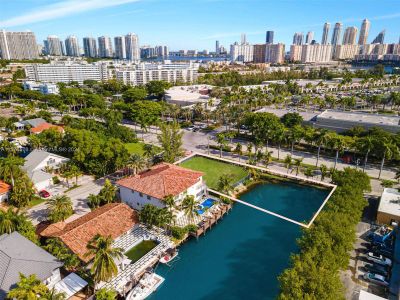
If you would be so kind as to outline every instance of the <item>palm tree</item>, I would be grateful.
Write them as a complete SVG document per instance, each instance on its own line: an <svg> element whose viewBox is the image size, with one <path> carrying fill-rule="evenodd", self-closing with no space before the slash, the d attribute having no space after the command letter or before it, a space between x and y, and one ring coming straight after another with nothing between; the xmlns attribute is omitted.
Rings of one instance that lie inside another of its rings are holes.
<svg viewBox="0 0 400 300"><path fill-rule="evenodd" d="M314 175L314 167L308 166L304 169L304 174L307 178L315 176Z"/></svg>
<svg viewBox="0 0 400 300"><path fill-rule="evenodd" d="M378 146L379 147L378 151L381 153L382 157L379 173L378 178L379 180L383 169L385 161L385 159L390 159L395 156L399 155L399 149L397 145L389 138L383 137L380 141L380 142Z"/></svg>
<svg viewBox="0 0 400 300"><path fill-rule="evenodd" d="M144 152L143 153L146 158L151 159L152 159L155 154L155 150L153 145L149 144L145 144L143 147Z"/></svg>
<svg viewBox="0 0 400 300"><path fill-rule="evenodd" d="M284 161L285 166L287 169L287 173L289 173L289 169L291 168L293 161L292 156L288 154L285 158Z"/></svg>
<svg viewBox="0 0 400 300"><path fill-rule="evenodd" d="M47 201L47 207L49 211L49 218L53 223L57 222L64 221L70 216L73 214L73 208L71 199L68 196L64 195L60 195L52 198Z"/></svg>
<svg viewBox="0 0 400 300"><path fill-rule="evenodd" d="M117 188L111 183L109 179L106 179L103 186L98 195L103 203L111 203L115 201Z"/></svg>
<svg viewBox="0 0 400 300"><path fill-rule="evenodd" d="M155 206L151 204L146 204L142 209L139 214L139 218L140 222L144 223L150 229L154 226L158 224L158 217L159 209Z"/></svg>
<svg viewBox="0 0 400 300"><path fill-rule="evenodd" d="M64 292L57 292L54 287L50 290L49 290L47 294L43 297L40 299L47 300L64 300L68 298Z"/></svg>
<svg viewBox="0 0 400 300"><path fill-rule="evenodd" d="M272 161L272 151L266 151L263 156L263 163L264 163L267 168L268 166Z"/></svg>
<svg viewBox="0 0 400 300"><path fill-rule="evenodd" d="M94 194L89 194L88 198L87 196L88 202L88 204L90 208L94 209L99 207L101 203L101 200L99 196Z"/></svg>
<svg viewBox="0 0 400 300"><path fill-rule="evenodd" d="M316 166L317 168L320 156L320 151L322 146L326 145L328 140L328 131L325 129L320 129L315 133L314 140L318 147L317 154Z"/></svg>
<svg viewBox="0 0 400 300"><path fill-rule="evenodd" d="M133 169L133 175L135 175L142 169L146 166L146 162L142 156L136 153L133 153L128 160L127 165L129 169Z"/></svg>
<svg viewBox="0 0 400 300"><path fill-rule="evenodd" d="M300 170L301 164L302 164L303 158L295 158L293 164L295 166L296 172L296 176L297 176Z"/></svg>
<svg viewBox="0 0 400 300"><path fill-rule="evenodd" d="M164 202L169 210L172 211L173 208L175 208L175 200L173 195L167 195L166 197L165 195Z"/></svg>
<svg viewBox="0 0 400 300"><path fill-rule="evenodd" d="M106 282L118 274L118 269L115 263L115 259L123 257L123 249L119 248L112 248L113 240L111 236L105 237L98 234L91 239L87 245L88 251L83 255L87 258L92 258L93 263L91 269L91 273L92 273L95 284L102 281Z"/></svg>
<svg viewBox="0 0 400 300"><path fill-rule="evenodd" d="M75 185L78 185L78 177L82 175L82 173L80 169L75 165L70 165L69 170L71 176L74 177L75 177Z"/></svg>
<svg viewBox="0 0 400 300"><path fill-rule="evenodd" d="M334 167L332 168L336 169L337 161L338 163L339 153L342 152L344 150L347 144L345 138L335 133L331 133L331 134L329 138L329 143L334 150L336 151Z"/></svg>
<svg viewBox="0 0 400 300"><path fill-rule="evenodd" d="M4 140L0 142L0 148L7 158L7 156L16 156L18 152L18 149L16 145L12 143L7 140Z"/></svg>
<svg viewBox="0 0 400 300"><path fill-rule="evenodd" d="M47 295L48 289L36 275L34 274L27 276L21 273L19 275L20 279L16 287L9 291L6 297L10 299L25 300L36 300L43 297Z"/></svg>
<svg viewBox="0 0 400 300"><path fill-rule="evenodd" d="M221 193L228 194L231 192L232 188L232 183L231 185L232 179L232 175L230 174L223 174L219 177L218 182L218 186L217 188Z"/></svg>
<svg viewBox="0 0 400 300"><path fill-rule="evenodd" d="M365 172L366 167L369 153L371 152L374 146L374 139L372 136L368 135L359 139L356 144L356 146L359 150L360 151L365 153L364 163L363 168L363 172Z"/></svg>
<svg viewBox="0 0 400 300"><path fill-rule="evenodd" d="M22 172L20 167L24 164L24 159L17 157L11 156L9 156L5 158L0 158L0 178L1 178L5 181L11 183L12 187L14 187L15 183L15 178L20 176Z"/></svg>
<svg viewBox="0 0 400 300"><path fill-rule="evenodd" d="M320 166L321 177L321 181L323 181L328 174L328 169L326 165L322 164Z"/></svg>
<svg viewBox="0 0 400 300"><path fill-rule="evenodd" d="M279 161L280 157L281 144L285 139L287 135L287 134L286 130L284 126L279 126L276 130L274 134L274 139L278 144L278 159Z"/></svg>
<svg viewBox="0 0 400 300"><path fill-rule="evenodd" d="M15 214L12 208L11 207L6 211L0 210L0 234L5 234L5 233L9 234L14 231L15 231L16 227L15 226Z"/></svg>
<svg viewBox="0 0 400 300"><path fill-rule="evenodd" d="M189 217L189 219L193 222L195 216L198 215L196 208L197 204L197 203L195 200L193 195L188 195L183 199L182 204L182 208L184 211L185 215Z"/></svg>
<svg viewBox="0 0 400 300"><path fill-rule="evenodd" d="M399 168L396 172L395 179L397 179L398 182L400 182L400 170Z"/></svg>
<svg viewBox="0 0 400 300"><path fill-rule="evenodd" d="M242 144L238 142L237 144L236 142L236 146L234 150L234 152L238 155L238 159L240 163L240 156L243 154L242 149Z"/></svg>
<svg viewBox="0 0 400 300"><path fill-rule="evenodd" d="M223 147L227 145L227 140L225 138L225 134L223 133L218 133L216 136L216 140L219 146L220 150L220 157L222 157L222 155Z"/></svg>

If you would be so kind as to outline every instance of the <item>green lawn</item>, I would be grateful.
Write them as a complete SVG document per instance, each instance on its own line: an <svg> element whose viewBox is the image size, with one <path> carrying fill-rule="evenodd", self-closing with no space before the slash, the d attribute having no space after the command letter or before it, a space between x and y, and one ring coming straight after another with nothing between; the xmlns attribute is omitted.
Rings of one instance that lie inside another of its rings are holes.
<svg viewBox="0 0 400 300"><path fill-rule="evenodd" d="M226 174L232 174L232 183L235 183L247 176L247 172L244 168L240 166L206 158L201 156L197 156L192 158L181 163L181 166L194 170L200 171L205 173L204 179L206 182L207 186L213 189L217 189L218 181L221 175Z"/></svg>
<svg viewBox="0 0 400 300"><path fill-rule="evenodd" d="M38 196L36 197L30 202L28 206L31 207L33 207L42 203L48 200L43 198L42 198Z"/></svg>
<svg viewBox="0 0 400 300"><path fill-rule="evenodd" d="M133 262L135 262L137 261L147 253L157 246L157 242L156 242L152 240L144 240L124 254Z"/></svg>
<svg viewBox="0 0 400 300"><path fill-rule="evenodd" d="M144 153L144 148L143 148L145 144L141 142L136 142L138 143L126 143L125 146L129 153L132 154L137 153L135 154L143 155ZM155 150L155 153L157 153L161 151L160 147L154 146Z"/></svg>

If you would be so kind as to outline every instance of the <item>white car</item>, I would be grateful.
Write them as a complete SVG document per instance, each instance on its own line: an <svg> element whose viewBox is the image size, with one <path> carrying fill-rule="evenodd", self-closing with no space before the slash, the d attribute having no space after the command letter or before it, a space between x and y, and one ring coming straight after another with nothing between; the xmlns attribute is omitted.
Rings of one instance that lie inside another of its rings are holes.
<svg viewBox="0 0 400 300"><path fill-rule="evenodd" d="M372 273L365 273L364 275L364 279L373 283L375 283L379 285L385 286L389 286L389 283L384 276L378 274Z"/></svg>
<svg viewBox="0 0 400 300"><path fill-rule="evenodd" d="M377 263L377 264L390 266L392 265L392 261L389 259L381 255L377 254L376 254L373 252L369 252L367 256L367 259L370 261Z"/></svg>

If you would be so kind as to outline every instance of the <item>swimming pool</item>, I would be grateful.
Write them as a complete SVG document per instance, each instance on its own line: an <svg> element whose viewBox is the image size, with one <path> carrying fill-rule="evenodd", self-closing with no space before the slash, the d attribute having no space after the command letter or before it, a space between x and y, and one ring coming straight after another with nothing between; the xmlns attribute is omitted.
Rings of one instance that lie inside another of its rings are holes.
<svg viewBox="0 0 400 300"><path fill-rule="evenodd" d="M214 199L208 198L199 205L201 208L197 210L197 212L200 216L202 214L208 209L214 205L215 201Z"/></svg>

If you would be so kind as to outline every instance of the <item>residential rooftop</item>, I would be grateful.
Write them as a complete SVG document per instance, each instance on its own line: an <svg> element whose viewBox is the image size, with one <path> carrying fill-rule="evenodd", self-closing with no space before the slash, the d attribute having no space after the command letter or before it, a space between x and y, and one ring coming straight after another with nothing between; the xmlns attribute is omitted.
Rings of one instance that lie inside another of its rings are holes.
<svg viewBox="0 0 400 300"><path fill-rule="evenodd" d="M11 190L11 186L3 181L1 179L0 182L0 195L7 193Z"/></svg>
<svg viewBox="0 0 400 300"><path fill-rule="evenodd" d="M400 193L397 189L391 188L385 188L382 194L379 205L378 210L378 211L397 216L400 216Z"/></svg>
<svg viewBox="0 0 400 300"><path fill-rule="evenodd" d="M125 187L130 189L153 197L162 200L169 195L176 196L185 191L196 183L204 174L201 172L195 171L171 164L167 163L161 163L147 170L136 175L125 178L117 181L117 185Z"/></svg>
<svg viewBox="0 0 400 300"><path fill-rule="evenodd" d="M323 118L324 119L328 119L340 121L345 121L356 122L375 125L400 126L400 117L393 115L373 114L357 112L347 112L331 110L326 110L318 115L317 119Z"/></svg>

